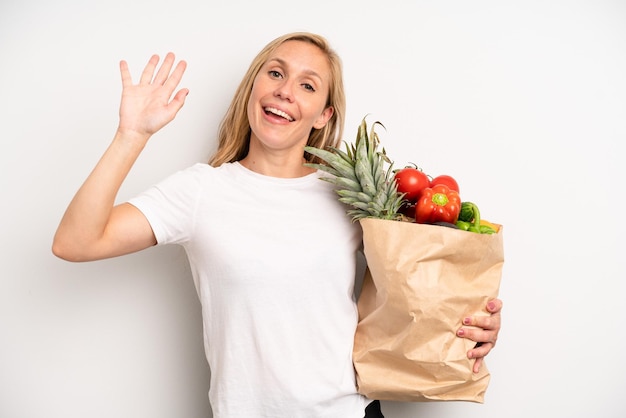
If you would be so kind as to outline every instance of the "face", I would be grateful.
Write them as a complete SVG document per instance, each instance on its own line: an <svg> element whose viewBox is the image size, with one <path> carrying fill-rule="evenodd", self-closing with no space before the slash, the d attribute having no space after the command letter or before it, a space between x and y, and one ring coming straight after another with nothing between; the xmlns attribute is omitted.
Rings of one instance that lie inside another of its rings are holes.
<svg viewBox="0 0 626 418"><path fill-rule="evenodd" d="M312 128L321 129L333 114L333 109L326 106L329 91L330 69L326 55L314 45L301 41L287 41L277 48L260 70L255 79L247 109L248 116L252 132L250 149L261 149L275 151L292 151L294 155L302 156L302 147L306 144Z"/></svg>

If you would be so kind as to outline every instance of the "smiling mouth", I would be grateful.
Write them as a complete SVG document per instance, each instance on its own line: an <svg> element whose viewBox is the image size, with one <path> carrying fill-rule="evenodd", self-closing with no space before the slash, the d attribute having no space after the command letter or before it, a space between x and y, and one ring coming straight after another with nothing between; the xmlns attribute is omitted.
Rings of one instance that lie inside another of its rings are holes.
<svg viewBox="0 0 626 418"><path fill-rule="evenodd" d="M266 107L265 106L264 111L269 114L270 113L272 114L283 118L290 122L294 121L294 120L291 116L284 112L278 109L271 107Z"/></svg>

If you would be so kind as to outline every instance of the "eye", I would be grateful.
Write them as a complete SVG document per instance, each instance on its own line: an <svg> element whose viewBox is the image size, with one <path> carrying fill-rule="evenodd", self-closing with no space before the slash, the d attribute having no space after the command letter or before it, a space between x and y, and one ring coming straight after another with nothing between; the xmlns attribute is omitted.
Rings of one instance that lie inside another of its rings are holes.
<svg viewBox="0 0 626 418"><path fill-rule="evenodd" d="M314 87L311 84L305 83L301 85L305 88L305 89L309 91L314 92L316 91Z"/></svg>
<svg viewBox="0 0 626 418"><path fill-rule="evenodd" d="M282 77L282 75L279 71L275 70L269 70L268 73L270 77L275 78L277 79Z"/></svg>

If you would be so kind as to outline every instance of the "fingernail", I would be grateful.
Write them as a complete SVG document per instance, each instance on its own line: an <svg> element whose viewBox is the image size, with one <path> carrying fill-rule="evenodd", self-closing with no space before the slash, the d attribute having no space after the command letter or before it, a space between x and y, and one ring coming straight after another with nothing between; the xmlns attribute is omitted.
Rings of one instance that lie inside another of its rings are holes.
<svg viewBox="0 0 626 418"><path fill-rule="evenodd" d="M489 310L494 310L495 308L495 303L493 302L489 302L487 306Z"/></svg>
<svg viewBox="0 0 626 418"><path fill-rule="evenodd" d="M465 325L469 325L471 322L471 318L467 317L463 319L463 324Z"/></svg>
<svg viewBox="0 0 626 418"><path fill-rule="evenodd" d="M464 329L460 329L457 331L457 335L459 336L463 336L465 333Z"/></svg>

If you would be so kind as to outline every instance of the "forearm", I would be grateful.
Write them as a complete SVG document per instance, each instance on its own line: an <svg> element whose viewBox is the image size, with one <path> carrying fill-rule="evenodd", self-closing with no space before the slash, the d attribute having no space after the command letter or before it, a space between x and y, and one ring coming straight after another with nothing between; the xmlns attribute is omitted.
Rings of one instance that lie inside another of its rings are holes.
<svg viewBox="0 0 626 418"><path fill-rule="evenodd" d="M126 61L119 62L123 88L118 129L112 142L70 203L59 225L53 241L53 253L63 259L74 261L84 261L105 258L133 252L155 244L156 240L147 219L139 210L128 204L115 205L115 199L122 184L150 137L173 119L184 103L188 90L182 88L171 98L186 68L186 63L181 60L172 72L175 55L169 52L159 70L155 69L160 57L153 55L146 66L138 83L134 85Z"/></svg>
<svg viewBox="0 0 626 418"><path fill-rule="evenodd" d="M78 254L90 251L98 246L106 237L107 228L111 219L116 197L121 186L144 147L148 137L118 131L113 140L92 171L77 192L70 203L59 225L54 238L53 247L54 254L62 258L71 259Z"/></svg>

